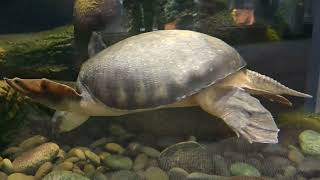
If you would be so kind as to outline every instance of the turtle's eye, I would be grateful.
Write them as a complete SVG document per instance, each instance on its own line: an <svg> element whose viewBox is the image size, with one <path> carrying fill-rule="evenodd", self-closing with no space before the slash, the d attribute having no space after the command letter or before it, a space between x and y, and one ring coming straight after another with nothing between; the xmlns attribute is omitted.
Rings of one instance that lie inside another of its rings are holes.
<svg viewBox="0 0 320 180"><path fill-rule="evenodd" d="M20 81L17 79L15 79L14 82L16 84L20 84Z"/></svg>
<svg viewBox="0 0 320 180"><path fill-rule="evenodd" d="M42 83L41 86L42 90L46 91L47 89L48 88L46 83Z"/></svg>

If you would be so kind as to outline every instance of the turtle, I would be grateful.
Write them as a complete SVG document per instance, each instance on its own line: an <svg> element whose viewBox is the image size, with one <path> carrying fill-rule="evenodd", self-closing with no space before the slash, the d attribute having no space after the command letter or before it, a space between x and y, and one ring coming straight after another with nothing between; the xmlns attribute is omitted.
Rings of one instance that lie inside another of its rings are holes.
<svg viewBox="0 0 320 180"><path fill-rule="evenodd" d="M271 143L277 143L279 131L271 113L265 108L255 96L261 96L285 105L292 105L290 101L282 95L288 95L307 98L312 96L289 88L271 78L253 71L246 68L246 62L234 48L218 38L198 32L187 30L159 30L133 36L123 40L95 54L81 65L81 69L78 75L76 88L48 79L26 79L14 78L5 80L12 88L36 101L56 110L52 119L58 123L58 132L67 132L81 125L91 116L118 116L126 114L165 108L174 108L198 106L211 115L222 119L235 133L239 137L243 137L250 142Z"/></svg>

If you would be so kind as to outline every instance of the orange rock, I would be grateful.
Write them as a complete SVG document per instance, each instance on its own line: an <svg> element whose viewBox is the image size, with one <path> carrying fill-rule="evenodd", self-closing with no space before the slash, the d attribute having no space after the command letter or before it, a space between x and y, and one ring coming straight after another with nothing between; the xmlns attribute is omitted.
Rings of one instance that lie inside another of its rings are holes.
<svg viewBox="0 0 320 180"><path fill-rule="evenodd" d="M231 14L234 21L237 25L251 25L255 23L255 21L254 10L252 9L233 9Z"/></svg>

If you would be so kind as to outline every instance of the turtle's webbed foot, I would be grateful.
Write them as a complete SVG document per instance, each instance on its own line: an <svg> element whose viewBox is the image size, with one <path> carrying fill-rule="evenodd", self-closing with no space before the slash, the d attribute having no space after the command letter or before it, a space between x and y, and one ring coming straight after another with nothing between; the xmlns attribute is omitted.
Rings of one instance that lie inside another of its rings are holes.
<svg viewBox="0 0 320 180"><path fill-rule="evenodd" d="M226 124L234 130L238 137L242 136L250 142L271 143L277 143L278 141L277 137L279 130L276 125L270 112L262 106L260 102L255 98L251 96L242 89L235 87L223 87L221 88L216 88L212 96L208 95L204 96L198 100L200 105L204 110L211 114L219 117L224 120Z"/></svg>
<svg viewBox="0 0 320 180"><path fill-rule="evenodd" d="M270 113L266 114L267 113L253 113L251 114L239 112L234 112L236 113L231 113L223 117L223 118L228 125L232 128L239 138L241 136L248 140L251 144L253 142L268 143L277 143L278 141L277 137L279 130L273 121L272 117Z"/></svg>
<svg viewBox="0 0 320 180"><path fill-rule="evenodd" d="M250 142L273 143L277 143L278 141L277 137L279 130L276 125L270 112L262 106L260 102L255 98L251 96L240 88L235 88L229 93L220 99L217 107L220 107L222 112L220 117L235 131L238 137L242 136Z"/></svg>

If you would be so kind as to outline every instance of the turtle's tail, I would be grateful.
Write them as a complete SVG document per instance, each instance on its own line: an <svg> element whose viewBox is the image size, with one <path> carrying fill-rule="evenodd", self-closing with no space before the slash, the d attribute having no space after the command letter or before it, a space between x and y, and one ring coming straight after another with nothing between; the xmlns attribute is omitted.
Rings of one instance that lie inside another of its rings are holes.
<svg viewBox="0 0 320 180"><path fill-rule="evenodd" d="M258 73L250 70L246 70L247 77L248 77L251 83L250 82L250 86L254 87L254 88L266 91L273 94L278 95L284 94L294 96L308 98L312 98L312 96L307 94L296 91L285 86L273 79L264 75Z"/></svg>

